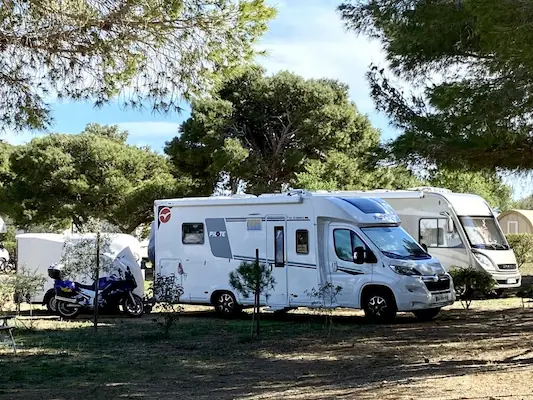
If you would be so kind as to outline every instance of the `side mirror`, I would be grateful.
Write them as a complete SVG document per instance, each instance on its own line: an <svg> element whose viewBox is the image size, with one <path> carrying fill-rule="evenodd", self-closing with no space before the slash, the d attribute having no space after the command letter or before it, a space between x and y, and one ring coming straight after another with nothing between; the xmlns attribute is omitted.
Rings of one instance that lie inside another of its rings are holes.
<svg viewBox="0 0 533 400"><path fill-rule="evenodd" d="M452 219L450 216L448 216L447 221L447 232L449 233L453 233L455 229L453 220Z"/></svg>
<svg viewBox="0 0 533 400"><path fill-rule="evenodd" d="M353 258L353 262L356 264L363 264L365 261L365 249L362 247L357 247L354 249Z"/></svg>
<svg viewBox="0 0 533 400"><path fill-rule="evenodd" d="M421 246L426 253L428 252L428 248L426 244L424 243L422 243Z"/></svg>

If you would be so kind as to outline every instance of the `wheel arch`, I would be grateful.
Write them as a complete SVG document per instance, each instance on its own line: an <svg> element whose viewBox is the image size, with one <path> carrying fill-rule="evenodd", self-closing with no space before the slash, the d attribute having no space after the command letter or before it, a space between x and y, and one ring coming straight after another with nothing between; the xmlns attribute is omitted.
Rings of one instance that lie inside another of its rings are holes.
<svg viewBox="0 0 533 400"><path fill-rule="evenodd" d="M362 288L360 295L360 304L362 309L365 302L366 297L372 293L379 292L383 292L383 291L387 293L391 296L395 310L399 309L398 308L397 300L393 290L388 286L381 284L375 284L369 283Z"/></svg>

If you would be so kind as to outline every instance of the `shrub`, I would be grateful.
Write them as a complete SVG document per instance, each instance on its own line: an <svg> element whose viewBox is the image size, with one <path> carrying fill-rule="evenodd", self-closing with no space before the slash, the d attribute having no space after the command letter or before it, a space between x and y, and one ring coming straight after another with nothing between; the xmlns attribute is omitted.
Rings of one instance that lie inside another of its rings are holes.
<svg viewBox="0 0 533 400"><path fill-rule="evenodd" d="M323 285L319 285L318 289L312 288L310 291L306 290L305 293L310 297L315 299L312 303L324 316L325 314L326 322L325 327L327 331L328 338L331 334L331 330L333 323L333 305L336 301L336 297L342 290L342 286L334 286L331 282L327 282L327 283Z"/></svg>
<svg viewBox="0 0 533 400"><path fill-rule="evenodd" d="M242 262L235 271L230 272L229 279L229 283L231 287L241 293L243 297L247 298L254 293L254 306L251 335L254 336L254 327L258 337L260 334L260 323L259 319L260 309L260 295L263 294L268 298L268 291L273 289L275 282L271 270L257 260L250 262Z"/></svg>
<svg viewBox="0 0 533 400"><path fill-rule="evenodd" d="M492 276L487 272L483 270L478 270L471 267L467 268L461 268L453 266L449 272L452 277L454 283L456 294L460 301L465 303L467 311L469 309L475 293L477 292L483 295L488 295L493 290L496 283Z"/></svg>
<svg viewBox="0 0 533 400"><path fill-rule="evenodd" d="M533 234L523 233L518 234L510 234L506 235L507 240L509 243L515 254L518 268L521 268L524 264L533 262Z"/></svg>
<svg viewBox="0 0 533 400"><path fill-rule="evenodd" d="M162 322L155 318L153 321L162 326L165 338L169 337L171 329L176 323L178 321L183 310L183 307L179 305L179 301L184 292L182 287L174 273L166 277L158 273L149 286L148 292L157 299L158 307L162 310L157 314L162 318Z"/></svg>

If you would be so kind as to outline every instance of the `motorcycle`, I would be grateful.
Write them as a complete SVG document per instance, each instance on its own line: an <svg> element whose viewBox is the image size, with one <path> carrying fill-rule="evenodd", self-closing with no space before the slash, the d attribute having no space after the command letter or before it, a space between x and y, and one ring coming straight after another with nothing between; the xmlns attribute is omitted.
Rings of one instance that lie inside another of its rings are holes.
<svg viewBox="0 0 533 400"><path fill-rule="evenodd" d="M13 259L10 255L7 249L5 248L3 243L0 243L0 273L11 273L15 271L15 264Z"/></svg>
<svg viewBox="0 0 533 400"><path fill-rule="evenodd" d="M98 283L98 308L106 308L117 309L120 305L126 314L132 317L140 317L144 312L144 302L139 296L133 293L137 285L136 279L131 271L130 266L125 264L120 258L123 258L120 253L114 263L118 265L118 276L115 272L109 276L99 278ZM94 305L96 282L91 285L87 285L74 281L62 279L60 266L56 265L52 265L48 270L48 274L50 278L54 279L54 287L57 313L62 317L66 319L72 319L76 317L84 310L94 310Z"/></svg>

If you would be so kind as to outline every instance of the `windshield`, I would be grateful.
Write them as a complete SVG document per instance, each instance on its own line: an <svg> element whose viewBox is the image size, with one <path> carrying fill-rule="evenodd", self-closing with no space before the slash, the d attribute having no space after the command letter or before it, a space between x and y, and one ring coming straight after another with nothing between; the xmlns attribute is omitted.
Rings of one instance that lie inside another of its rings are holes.
<svg viewBox="0 0 533 400"><path fill-rule="evenodd" d="M387 257L399 259L428 259L432 257L424 251L416 241L401 227L368 227L361 229L367 236L380 250Z"/></svg>
<svg viewBox="0 0 533 400"><path fill-rule="evenodd" d="M509 248L494 217L473 217L468 216L459 218L465 230L467 236L473 248L487 249L492 250L508 250Z"/></svg>

